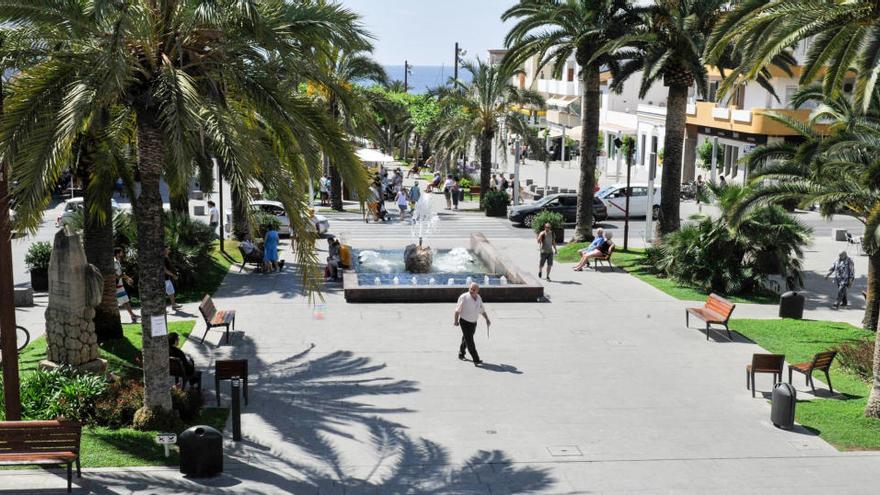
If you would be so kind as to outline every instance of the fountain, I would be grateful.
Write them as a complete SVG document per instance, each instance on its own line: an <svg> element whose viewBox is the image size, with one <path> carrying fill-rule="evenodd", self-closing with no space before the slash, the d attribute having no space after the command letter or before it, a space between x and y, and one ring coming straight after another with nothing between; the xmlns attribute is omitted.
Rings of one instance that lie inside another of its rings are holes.
<svg viewBox="0 0 880 495"><path fill-rule="evenodd" d="M470 283L478 280L485 287L481 292L485 301L511 301L534 302L543 298L543 286L532 275L522 271L499 253L481 233L471 233L470 248L434 249L430 246L431 237L437 229L439 216L432 209L432 195L423 193L413 209L410 227L410 242L404 249L356 250L353 266L343 272L343 286L346 302L438 302L455 301Z"/></svg>

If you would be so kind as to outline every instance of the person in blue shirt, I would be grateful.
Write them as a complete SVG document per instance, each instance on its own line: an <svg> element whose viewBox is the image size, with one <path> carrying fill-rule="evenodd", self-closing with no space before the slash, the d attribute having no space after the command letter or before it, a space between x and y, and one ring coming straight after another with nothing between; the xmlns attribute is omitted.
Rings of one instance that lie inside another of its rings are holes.
<svg viewBox="0 0 880 495"><path fill-rule="evenodd" d="M598 228L596 232L596 236L588 247L578 251L581 256L581 259L573 269L576 271L582 271L583 267L588 264L590 257L590 253L601 249L601 248L606 241L604 229Z"/></svg>

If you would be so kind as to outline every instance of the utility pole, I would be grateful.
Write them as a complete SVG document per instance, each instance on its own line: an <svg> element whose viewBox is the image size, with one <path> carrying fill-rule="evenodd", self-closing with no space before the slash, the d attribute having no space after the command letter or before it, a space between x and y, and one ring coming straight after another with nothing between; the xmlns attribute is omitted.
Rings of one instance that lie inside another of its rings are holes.
<svg viewBox="0 0 880 495"><path fill-rule="evenodd" d="M455 42L454 66L454 81L458 82L458 77L459 55L459 43Z"/></svg>
<svg viewBox="0 0 880 495"><path fill-rule="evenodd" d="M224 225L225 215L224 202L223 187L222 168L220 162L217 158L212 158L213 163L217 166L218 187L219 197L219 208L220 212L219 219L219 227L220 231L219 234L220 238L219 243L220 252L226 255L225 248L225 234ZM233 211L233 216L237 213Z"/></svg>
<svg viewBox="0 0 880 495"><path fill-rule="evenodd" d="M549 131L545 137L545 184L544 195L549 194L549 170L550 148L550 142Z"/></svg>
<svg viewBox="0 0 880 495"><path fill-rule="evenodd" d="M513 201L513 205L516 206L519 204L520 183L520 153L521 147L520 138L516 137L514 145L514 180Z"/></svg>
<svg viewBox="0 0 880 495"><path fill-rule="evenodd" d="M0 349L2 349L2 358L4 386L4 403L7 421L21 421L20 389L18 367L18 354L16 340L16 328L14 298L14 283L12 269L10 210L8 187L11 171L5 158L0 164ZM0 116L3 112L2 83L0 78Z"/></svg>
<svg viewBox="0 0 880 495"><path fill-rule="evenodd" d="M405 60L404 71L404 93L408 93L408 83L409 67L410 67L407 60Z"/></svg>

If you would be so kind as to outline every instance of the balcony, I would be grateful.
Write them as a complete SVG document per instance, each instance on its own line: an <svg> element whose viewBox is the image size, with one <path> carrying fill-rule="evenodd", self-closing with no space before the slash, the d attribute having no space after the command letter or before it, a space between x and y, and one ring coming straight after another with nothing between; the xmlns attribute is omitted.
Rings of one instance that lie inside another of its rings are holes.
<svg viewBox="0 0 880 495"><path fill-rule="evenodd" d="M537 90L542 93L565 96L580 96L579 85L577 81L570 82L548 79L537 79Z"/></svg>
<svg viewBox="0 0 880 495"><path fill-rule="evenodd" d="M710 128L719 129L743 133L773 136L792 136L798 134L784 125L768 117L765 113L772 112L788 116L803 122L808 119L811 111L807 109L798 110L786 109L770 109L760 108L748 110L739 109L735 107L724 108L710 102L698 102L694 104L689 104L687 111L687 124Z"/></svg>

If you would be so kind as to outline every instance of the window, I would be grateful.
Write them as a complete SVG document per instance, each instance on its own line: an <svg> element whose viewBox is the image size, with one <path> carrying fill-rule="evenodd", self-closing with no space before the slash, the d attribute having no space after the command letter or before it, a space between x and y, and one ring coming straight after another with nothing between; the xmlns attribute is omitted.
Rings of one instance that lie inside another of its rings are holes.
<svg viewBox="0 0 880 495"><path fill-rule="evenodd" d="M568 68L567 75L567 80L568 82L572 82L574 79L574 68Z"/></svg>
<svg viewBox="0 0 880 495"><path fill-rule="evenodd" d="M731 98L731 105L735 106L740 109L744 109L745 99L745 86L737 86Z"/></svg>
<svg viewBox="0 0 880 495"><path fill-rule="evenodd" d="M647 196L647 188L645 187L634 187L632 190L632 195L633 197L642 196Z"/></svg>
<svg viewBox="0 0 880 495"><path fill-rule="evenodd" d="M560 197L561 204L564 206L569 207L576 206L577 204L577 197L575 196L562 196L564 197Z"/></svg>
<svg viewBox="0 0 880 495"><path fill-rule="evenodd" d="M784 103L786 107L790 108L794 107L792 103L796 92L798 90L798 86L786 86L785 91L785 96Z"/></svg>

